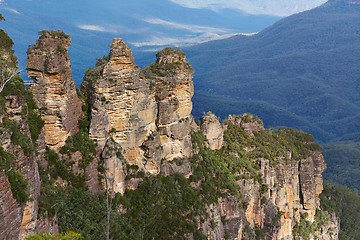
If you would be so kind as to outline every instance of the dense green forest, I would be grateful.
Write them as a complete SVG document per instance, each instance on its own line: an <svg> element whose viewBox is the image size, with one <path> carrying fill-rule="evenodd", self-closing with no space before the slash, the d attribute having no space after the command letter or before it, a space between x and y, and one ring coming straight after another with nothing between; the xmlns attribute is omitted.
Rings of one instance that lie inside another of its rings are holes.
<svg viewBox="0 0 360 240"><path fill-rule="evenodd" d="M230 114L244 112L251 112L257 115L271 126L284 126L295 127L314 134L317 140L321 142L348 140L359 140L360 132L360 86L357 81L360 71L358 64L360 53L360 7L355 4L348 4L341 0L332 0L318 8L290 16L281 20L259 33L251 37L239 36L222 40L210 42L184 49L195 70L195 82L194 115L198 116L210 110L223 118Z"/></svg>
<svg viewBox="0 0 360 240"><path fill-rule="evenodd" d="M344 142L340 143L334 143L323 146L323 152L327 165L327 169L324 173L324 178L330 181L346 186L354 191L359 194L360 192L360 142Z"/></svg>
<svg viewBox="0 0 360 240"><path fill-rule="evenodd" d="M347 188L337 184L333 184L329 182L324 182L324 190L321 196L321 205L324 210L331 212L335 212L340 219L340 231L339 240L355 240L359 239L360 227L360 196Z"/></svg>
<svg viewBox="0 0 360 240"><path fill-rule="evenodd" d="M196 92L193 99L194 105L193 115L197 117L210 110L223 119L230 114L250 112L260 117L267 126L278 127L286 126L303 130L314 135L317 141L324 146L324 153L328 168L324 175L326 179L342 184L358 192L360 188L360 154L359 150L360 134L360 93L358 60L360 55L360 6L341 0L331 0L320 7L285 18L252 37L238 36L223 40L215 41L184 49L195 70L195 84Z"/></svg>

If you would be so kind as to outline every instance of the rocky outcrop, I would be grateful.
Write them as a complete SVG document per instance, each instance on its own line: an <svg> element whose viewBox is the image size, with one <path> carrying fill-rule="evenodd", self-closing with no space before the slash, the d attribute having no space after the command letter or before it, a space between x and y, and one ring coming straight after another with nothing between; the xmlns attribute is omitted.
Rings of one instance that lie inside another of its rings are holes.
<svg viewBox="0 0 360 240"><path fill-rule="evenodd" d="M27 63L28 76L34 79L34 84L31 85L30 89L34 96L36 103L41 110L41 116L44 121L44 131L45 143L53 149L57 149L64 145L67 137L75 134L78 130L78 122L82 114L81 108L82 104L77 95L70 65L70 59L67 51L71 41L69 37L61 31L42 31L40 36L35 45L31 46L28 51L28 65Z"/></svg>
<svg viewBox="0 0 360 240"><path fill-rule="evenodd" d="M167 160L171 160L175 158L190 157L192 152L190 132L193 119L191 115L192 107L192 103L191 99L194 93L194 88L192 79L193 71L190 65L186 60L185 54L180 50L174 50L166 47L165 49L157 53L157 61L147 69L147 75L155 80L156 97L158 105L157 126L159 130L161 146L162 147L161 158Z"/></svg>
<svg viewBox="0 0 360 240"><path fill-rule="evenodd" d="M106 143L104 148L101 154L101 157L104 162L105 175L106 187L113 192L118 192L122 194L125 192L126 186L126 174L127 176L126 162L122 155L122 150L118 143L117 143L111 138L109 138Z"/></svg>
<svg viewBox="0 0 360 240"><path fill-rule="evenodd" d="M209 148L212 150L220 149L223 145L223 137L224 131L218 119L213 113L209 112L202 117L200 126L202 131L206 137L209 145Z"/></svg>
<svg viewBox="0 0 360 240"><path fill-rule="evenodd" d="M143 70L136 66L130 50L121 39L114 39L109 56L98 60L97 67L87 70L82 88L90 104L89 134L98 146L91 153L68 146L68 151L58 152L68 137L77 133L82 104L78 97L72 80L69 58L67 50L71 40L63 33L45 31L34 46L29 49L28 75L36 80L30 88L40 109L45 125L37 143L38 158L32 153L26 153L19 144L13 144L10 131L1 131L0 146L16 156L15 167L29 182L28 192L31 199L20 206L13 197L8 177L0 170L0 235L10 239L22 238L38 231L58 232L56 219L38 219L38 202L40 191L40 182L36 159L47 169L45 155L47 145L54 150L58 161L64 161L73 177L84 176L89 192L100 194L105 187L110 197L117 193L124 194L126 189L136 189L147 176L160 174L166 176L173 174L182 175L181 183L197 190L203 186L209 193L200 191L193 194L216 199L204 207L206 214L202 215L202 210L196 213L198 228L210 239L322 239L338 239L339 225L336 216L321 212L319 198L322 188L322 173L325 168L324 159L307 135L296 132L285 132L281 135L275 131L265 129L261 120L250 114L231 116L221 124L215 114L207 113L201 120L199 126L195 124L191 115L194 88L192 79L193 71L183 52L167 48L158 53L156 62ZM29 127L22 96L5 96L5 110L0 119L10 119L16 121L22 134L29 136ZM318 226L304 237L299 229L304 221ZM191 131L200 133L201 147L191 141ZM57 176L52 181L64 187L72 183ZM215 181L215 191L209 178L216 179L218 172L222 173L219 184ZM202 161L211 166L214 160L212 169L202 165L201 172L195 172ZM178 188L168 192L182 198ZM127 211L119 206L119 214ZM69 139L68 143L84 138ZM96 145L89 140L86 146ZM86 166L81 166L86 157ZM192 196L196 201L198 196ZM187 238L192 238L190 233Z"/></svg>
<svg viewBox="0 0 360 240"><path fill-rule="evenodd" d="M130 50L124 42L120 39L114 39L111 48L109 58L104 60L105 63L97 66L101 73L97 79L91 79L92 75L88 72L84 79L87 81L89 91L88 95L91 103L91 117L90 134L91 138L95 139L102 149L107 141L111 136L121 147L125 158L129 164L134 164L139 166L143 166L143 151L141 147L150 134L156 131L155 121L157 112L157 106L155 100L154 92L150 92L149 81L145 79L141 71L135 64Z"/></svg>
<svg viewBox="0 0 360 240"><path fill-rule="evenodd" d="M123 157L129 165L136 165L140 168L154 174L160 173L162 160L170 161L176 158L189 157L192 153L190 133L193 120L191 115L192 105L191 98L193 93L192 70L183 53L179 50L166 49L158 53L156 62L143 72L135 64L130 50L121 39L114 39L109 56L99 61L95 69L90 69L85 75L85 80L82 86L91 104L91 115L90 136L96 141L102 150L110 137L121 146Z"/></svg>
<svg viewBox="0 0 360 240"><path fill-rule="evenodd" d="M263 239L294 239L296 232L293 231L301 221L308 221L314 224L323 224L317 230L308 236L313 240L315 236L321 239L338 239L339 225L338 220L334 216L321 223L316 223L316 219L317 213L320 209L319 196L322 191L322 173L325 169L325 163L322 154L318 151L312 151L308 157L298 160L293 158L291 151L288 151L289 160L282 159L274 165L271 159L259 158L258 162L261 181L253 179L240 179L237 181L239 188L243 208L239 206L239 200L232 198L220 199L218 205L211 207L212 219L224 218L226 220L222 222L217 221L216 227L211 231L205 229L210 239L223 239L225 231L231 235L231 239ZM234 124L240 127L251 138L253 138L253 144L256 145L256 140L260 132L265 130L260 120L249 114L245 114L241 116L231 116L223 122L223 128L227 129L229 124ZM244 151L250 152L256 151L256 147L244 147ZM257 229L257 234L251 231L250 229ZM210 114L206 114L205 119L209 118ZM296 235L301 240L303 236ZM206 135L207 131L203 133Z"/></svg>
<svg viewBox="0 0 360 240"><path fill-rule="evenodd" d="M238 126L251 144L245 147L242 151L255 154L260 148L256 143L258 137L265 129L262 121L250 114L231 116L221 124L214 114L208 113L201 119L199 128L194 123L191 114L193 93L192 70L182 51L167 48L157 53L157 61L142 71L135 65L131 52L121 39L115 39L111 47L110 56L98 61L96 68L88 70L82 87L91 103L91 120L90 131L91 137L97 141L104 163L108 186L115 192L123 193L128 186L136 187L137 183L133 184L128 181L129 172L127 168L135 164L139 169L148 173L168 175L178 173L188 177L193 173L189 159L193 153L190 133L193 129L203 132L209 150L218 150L224 147L224 134L230 125ZM237 180L242 203L235 197L221 198L219 202L208 207L209 220L202 224L202 229L210 239L223 239L227 233L234 239L243 239L256 238L259 231L270 239L293 239L294 229L303 217L306 221L314 222L316 213L319 208L319 195L322 190L322 173L325 168L324 160L320 152L314 150L308 157L296 160L290 150L275 159L269 159L262 157L252 157L252 161L258 164L258 177L253 176L241 177ZM243 176L244 172L239 172L238 176Z"/></svg>

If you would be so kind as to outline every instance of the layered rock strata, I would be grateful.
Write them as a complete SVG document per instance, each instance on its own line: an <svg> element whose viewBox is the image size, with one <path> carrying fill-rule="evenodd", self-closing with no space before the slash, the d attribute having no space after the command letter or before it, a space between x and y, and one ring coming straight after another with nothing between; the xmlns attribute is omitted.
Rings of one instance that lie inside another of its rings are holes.
<svg viewBox="0 0 360 240"><path fill-rule="evenodd" d="M155 121L157 113L157 106L154 93L150 91L149 81L143 75L141 71L135 64L130 50L124 42L120 39L114 39L108 59L104 59L104 63L98 67L101 74L95 79L91 79L90 73L85 77L90 91L89 97L91 106L91 117L90 134L91 138L95 139L102 149L111 136L121 147L125 158L129 164L143 165L143 151L141 147L150 134L156 131Z"/></svg>
<svg viewBox="0 0 360 240"><path fill-rule="evenodd" d="M35 45L31 46L28 51L28 65L27 63L28 76L34 79L34 84L31 85L30 89L34 96L36 103L41 110L41 116L44 121L44 131L45 143L53 149L58 149L65 144L67 137L75 134L78 130L78 122L82 114L81 108L82 104L76 93L76 88L72 76L72 72L70 64L70 59L68 53L68 48L71 43L70 38L61 31L42 31L40 36Z"/></svg>
<svg viewBox="0 0 360 240"><path fill-rule="evenodd" d="M123 156L128 164L135 165L149 172L155 174L161 172L161 160L171 161L176 158L192 156L190 132L193 120L191 115L192 105L191 99L193 94L192 70L183 53L179 50L166 49L158 53L156 62L143 72L135 64L130 50L121 39L114 39L109 56L99 61L96 68L88 70L85 76L85 81L82 85L91 104L91 115L90 136L99 143L99 148L103 148L110 137L121 146Z"/></svg>

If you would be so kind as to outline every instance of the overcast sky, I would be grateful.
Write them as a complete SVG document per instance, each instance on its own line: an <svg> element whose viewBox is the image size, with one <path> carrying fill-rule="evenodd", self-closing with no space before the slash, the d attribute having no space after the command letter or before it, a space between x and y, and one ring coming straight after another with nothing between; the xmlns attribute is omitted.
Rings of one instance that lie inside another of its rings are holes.
<svg viewBox="0 0 360 240"><path fill-rule="evenodd" d="M208 8L212 9L216 11L217 10L226 8L231 9L236 9L250 14L259 15L265 14L266 15L282 16L286 16L306 10L316 7L326 2L326 0L169 0L175 3L189 8Z"/></svg>

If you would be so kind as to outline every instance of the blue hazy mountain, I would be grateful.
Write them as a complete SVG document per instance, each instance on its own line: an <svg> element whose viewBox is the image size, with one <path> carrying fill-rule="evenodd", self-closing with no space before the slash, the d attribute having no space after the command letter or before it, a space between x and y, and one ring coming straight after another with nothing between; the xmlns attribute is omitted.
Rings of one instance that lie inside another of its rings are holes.
<svg viewBox="0 0 360 240"><path fill-rule="evenodd" d="M298 128L312 133L320 140L324 142L339 140L360 140L360 69L359 65L360 53L360 0L333 0L317 8L285 18L257 34L251 37L237 36L227 39L202 44L186 49L187 54L196 71L195 79L196 93L194 100L194 116L201 116L203 112L210 110L223 117L231 113L251 112L258 115L268 124L274 126L286 126Z"/></svg>
<svg viewBox="0 0 360 240"><path fill-rule="evenodd" d="M15 51L19 59L20 66L26 66L26 52L28 45L33 44L37 38L39 30L50 29L61 29L70 34L73 42L70 51L75 79L78 85L81 81L84 71L95 63L95 59L107 54L109 45L114 37L122 37L130 46L134 52L137 63L143 66L153 60L153 52L167 46L184 46L204 42L215 39L225 38L238 33L258 32L276 21L281 17L264 15L256 16L247 14L238 10L224 9L217 11L205 9L186 8L167 0L150 1L146 0L126 1L106 0L102 1L70 0L23 0L9 1L5 0L0 6L1 12L6 18L1 27L5 29L15 42ZM150 51L151 55L145 54Z"/></svg>

